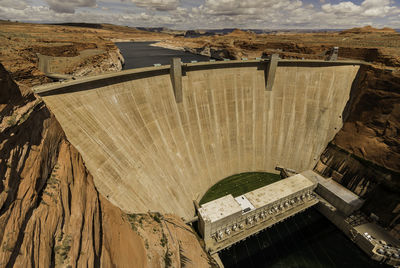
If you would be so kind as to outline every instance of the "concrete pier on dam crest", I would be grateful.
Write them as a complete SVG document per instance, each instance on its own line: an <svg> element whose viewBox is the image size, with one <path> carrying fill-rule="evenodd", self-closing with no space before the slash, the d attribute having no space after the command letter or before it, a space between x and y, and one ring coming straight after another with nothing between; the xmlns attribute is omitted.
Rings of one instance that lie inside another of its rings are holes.
<svg viewBox="0 0 400 268"><path fill-rule="evenodd" d="M363 63L347 61L320 61L274 60L275 64L268 61L236 61L182 64L176 60L172 65L128 70L66 82L46 85L36 88L36 92L40 95L61 124L69 140L81 153L87 167L93 176L97 189L113 203L128 212L139 212L156 211L174 213L187 219L195 215L192 200L199 200L209 188L220 180L234 174L251 171L275 172L274 168L279 165L299 170L307 170L313 168L322 152L342 126L344 109L349 99L351 90Z"/></svg>

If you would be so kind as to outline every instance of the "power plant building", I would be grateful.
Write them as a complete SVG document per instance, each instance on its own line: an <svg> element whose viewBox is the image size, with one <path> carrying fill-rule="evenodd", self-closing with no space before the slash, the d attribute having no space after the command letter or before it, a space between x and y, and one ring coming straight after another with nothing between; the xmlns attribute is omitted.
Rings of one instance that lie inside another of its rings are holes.
<svg viewBox="0 0 400 268"><path fill-rule="evenodd" d="M211 252L218 251L228 246L264 229L312 206L318 202L314 195L313 191L317 186L317 182L311 180L300 174L284 179L234 198L231 194L202 205L198 210L199 220L199 230L204 239L207 249Z"/></svg>

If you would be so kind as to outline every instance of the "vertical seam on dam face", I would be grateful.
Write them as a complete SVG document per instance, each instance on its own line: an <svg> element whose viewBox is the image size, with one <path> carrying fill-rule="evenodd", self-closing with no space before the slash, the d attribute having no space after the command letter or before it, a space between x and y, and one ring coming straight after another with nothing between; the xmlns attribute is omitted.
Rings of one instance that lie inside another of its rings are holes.
<svg viewBox="0 0 400 268"><path fill-rule="evenodd" d="M43 99L58 119L71 143L80 151L87 167L93 176L97 189L111 201L125 211L132 212L160 211L173 213L188 218L194 214L193 199L199 200L208 189L220 180L234 174L251 171L273 172L276 164L301 171L313 168L316 163L315 157L320 155L328 143L342 126L341 115L349 97L351 86L360 66L347 65L323 67L279 64L276 68L274 83L270 91L265 90L265 70L255 65L194 70L188 69L181 82L181 102L177 100L170 74L165 73L117 83L99 84L89 90L79 90L80 84L73 85L70 93L44 95Z"/></svg>

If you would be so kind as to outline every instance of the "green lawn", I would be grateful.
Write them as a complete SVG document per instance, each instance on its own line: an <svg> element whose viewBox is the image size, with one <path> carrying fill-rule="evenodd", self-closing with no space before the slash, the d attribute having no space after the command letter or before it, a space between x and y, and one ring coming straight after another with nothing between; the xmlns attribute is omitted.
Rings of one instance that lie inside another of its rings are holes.
<svg viewBox="0 0 400 268"><path fill-rule="evenodd" d="M229 194L231 194L235 197L239 196L243 194L264 186L280 180L280 176L276 174L269 173L263 172L245 172L247 173L242 173L231 176L224 179L219 182L211 187L201 199L200 204L201 205Z"/></svg>

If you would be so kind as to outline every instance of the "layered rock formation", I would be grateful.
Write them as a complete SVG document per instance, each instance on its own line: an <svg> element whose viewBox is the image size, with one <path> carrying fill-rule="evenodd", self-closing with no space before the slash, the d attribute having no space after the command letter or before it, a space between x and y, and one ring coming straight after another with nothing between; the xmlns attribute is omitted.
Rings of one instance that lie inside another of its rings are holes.
<svg viewBox="0 0 400 268"><path fill-rule="evenodd" d="M118 71L122 70L123 65L124 63L124 59L119 50L119 49L115 48L115 49L109 51L93 57L84 59L80 62L78 66L74 66L69 68L70 69L65 71L75 76L84 76L98 74L106 72Z"/></svg>

